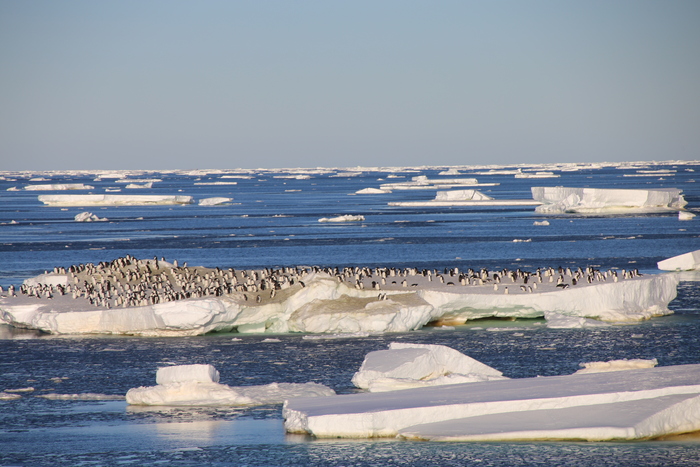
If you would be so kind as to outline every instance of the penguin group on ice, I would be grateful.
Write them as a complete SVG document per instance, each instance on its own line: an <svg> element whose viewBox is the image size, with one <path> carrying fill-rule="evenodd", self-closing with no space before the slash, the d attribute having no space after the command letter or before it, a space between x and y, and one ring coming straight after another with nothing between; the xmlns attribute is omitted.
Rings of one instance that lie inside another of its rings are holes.
<svg viewBox="0 0 700 467"><path fill-rule="evenodd" d="M141 260L128 255L109 262L91 263L55 268L50 276L66 276L65 284L53 285L49 283L24 284L17 289L11 285L4 295L14 297L19 294L40 299L52 299L57 296L67 296L88 301L90 305L109 308L118 307L128 308L203 297L235 296L252 304L261 304L274 300L279 291L290 289L297 290L305 286L304 279L311 273L321 273L357 289L377 290L379 300L387 300L387 291L400 291L407 288L478 287L490 293L532 293L543 287L559 290L580 285L631 279L642 275L636 270L612 270L602 271L592 268L539 268L533 272L503 269L495 271L468 269L462 273L459 268L429 269L383 267L298 267L266 268L258 270L243 270L197 267L179 266L177 260L170 264L163 259Z"/></svg>

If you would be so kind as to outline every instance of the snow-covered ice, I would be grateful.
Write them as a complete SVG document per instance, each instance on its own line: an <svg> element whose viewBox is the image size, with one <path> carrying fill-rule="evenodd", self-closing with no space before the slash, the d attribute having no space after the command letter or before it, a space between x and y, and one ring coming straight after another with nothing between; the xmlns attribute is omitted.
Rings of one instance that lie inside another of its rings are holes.
<svg viewBox="0 0 700 467"><path fill-rule="evenodd" d="M321 438L337 437L348 438L392 437L399 435L406 438L442 441L457 440L578 439L590 440L639 439L700 430L700 365L696 364L585 374L501 380L411 389L399 391L342 395L320 399L298 398L286 400L283 410L286 432L305 433Z"/></svg>
<svg viewBox="0 0 700 467"><path fill-rule="evenodd" d="M589 214L648 213L673 211L682 209L687 203L679 189L610 189L567 187L531 187L533 199L544 204L535 208L535 212L546 213L580 213Z"/></svg>
<svg viewBox="0 0 700 467"><path fill-rule="evenodd" d="M447 346L437 345L410 344L393 342L389 344L389 349L371 352L367 354L358 372L353 375L352 382L356 387L374 392L380 392L417 387L504 379L501 372L459 352Z"/></svg>
<svg viewBox="0 0 700 467"><path fill-rule="evenodd" d="M435 198L436 201L479 201L492 200L493 198L477 190L469 189L467 190L460 190L438 191Z"/></svg>
<svg viewBox="0 0 700 467"><path fill-rule="evenodd" d="M471 189L461 190L437 191L435 199L428 201L417 201L393 202L387 203L391 206L417 207L422 206L444 207L449 206L522 206L540 205L538 201L526 199L495 199L477 190Z"/></svg>
<svg viewBox="0 0 700 467"><path fill-rule="evenodd" d="M101 218L94 214L90 212L81 212L74 217L75 222L93 222L106 221L109 219L105 218Z"/></svg>
<svg viewBox="0 0 700 467"><path fill-rule="evenodd" d="M365 217L361 215L342 215L337 217L329 218L322 218L318 219L318 222L326 223L327 222L351 222L364 221Z"/></svg>
<svg viewBox="0 0 700 467"><path fill-rule="evenodd" d="M693 213L688 211L679 211L678 216L679 220L684 221L692 220L692 219L697 216Z"/></svg>
<svg viewBox="0 0 700 467"><path fill-rule="evenodd" d="M579 365L584 367L573 374L580 374L595 373L615 371L622 371L634 369L649 368L655 367L658 363L657 359L624 359L620 360L613 360L605 362L599 361L582 363Z"/></svg>
<svg viewBox="0 0 700 467"><path fill-rule="evenodd" d="M212 197L208 198L200 199L198 203L201 206L214 206L221 205L232 202L234 198L224 197Z"/></svg>
<svg viewBox="0 0 700 467"><path fill-rule="evenodd" d="M370 187L366 187L368 188L361 189L356 191L355 193L358 194L388 194L393 192L391 190L376 188Z"/></svg>
<svg viewBox="0 0 700 467"><path fill-rule="evenodd" d="M212 365L183 365L158 369L155 386L132 388L126 394L127 403L133 405L170 406L246 406L272 404L278 404L291 397L318 397L335 395L334 391L326 386L315 383L273 383L266 385L233 387L219 383L219 373Z"/></svg>
<svg viewBox="0 0 700 467"><path fill-rule="evenodd" d="M38 200L49 206L114 206L125 205L129 206L162 205L191 204L193 200L192 196L174 195L118 195L96 194L90 194L86 195L39 195Z"/></svg>
<svg viewBox="0 0 700 467"><path fill-rule="evenodd" d="M94 189L94 186L82 184L83 183L70 183L66 184L46 184L26 185L23 189L27 191L56 191L79 190L90 190Z"/></svg>
<svg viewBox="0 0 700 467"><path fill-rule="evenodd" d="M696 250L691 252L690 252L666 259L657 263L658 269L669 271L681 271L700 270L700 250Z"/></svg>

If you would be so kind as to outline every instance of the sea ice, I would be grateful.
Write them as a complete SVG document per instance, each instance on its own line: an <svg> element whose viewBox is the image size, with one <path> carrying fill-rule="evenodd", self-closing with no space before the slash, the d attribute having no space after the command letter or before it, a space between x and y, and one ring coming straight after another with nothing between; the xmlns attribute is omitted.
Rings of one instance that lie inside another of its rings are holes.
<svg viewBox="0 0 700 467"><path fill-rule="evenodd" d="M696 364L599 373L501 380L411 389L389 392L342 395L319 399L297 398L286 400L283 410L286 432L305 433L321 438L335 437L350 438L393 437L400 435L406 438L440 440L584 439L588 440L639 439L700 430L700 365Z"/></svg>
<svg viewBox="0 0 700 467"><path fill-rule="evenodd" d="M315 383L273 383L268 385L233 387L219 383L219 373L212 365L185 365L162 368L157 371L157 386L132 388L126 394L127 403L133 405L182 406L244 406L278 404L291 397L318 397L335 395L334 391L326 386Z"/></svg>
<svg viewBox="0 0 700 467"><path fill-rule="evenodd" d="M190 204L194 201L191 196L167 195L117 195L95 194L90 194L86 195L39 195L38 200L49 206L111 206L126 205L130 206L161 205Z"/></svg>
<svg viewBox="0 0 700 467"><path fill-rule="evenodd" d="M109 219L105 218L100 218L96 215L90 212L81 212L74 217L75 222L85 222L102 221L106 221Z"/></svg>
<svg viewBox="0 0 700 467"><path fill-rule="evenodd" d="M317 220L322 223L329 222L347 222L364 221L365 217L361 215L342 215L337 217L329 218L321 218Z"/></svg>
<svg viewBox="0 0 700 467"><path fill-rule="evenodd" d="M655 367L658 363L657 359L623 359L621 360L613 360L605 362L600 361L594 362L588 362L579 364L584 367L573 374L580 374L595 373L617 371L622 371L634 369L649 368Z"/></svg>
<svg viewBox="0 0 700 467"><path fill-rule="evenodd" d="M234 200L233 198L223 197L213 197L211 198L200 199L198 203L201 206L214 206L229 203Z"/></svg>
<svg viewBox="0 0 700 467"><path fill-rule="evenodd" d="M681 270L680 271L700 270L700 250L696 250L691 252L690 252L666 259L657 263L658 268L662 270L673 271Z"/></svg>
<svg viewBox="0 0 700 467"><path fill-rule="evenodd" d="M686 211L679 211L678 215L679 219L679 220L684 221L692 220L692 219L697 216L693 213Z"/></svg>
<svg viewBox="0 0 700 467"><path fill-rule="evenodd" d="M75 190L90 190L94 189L94 186L78 183L72 184L48 184L26 185L23 189L27 191L52 191Z"/></svg>
<svg viewBox="0 0 700 467"><path fill-rule="evenodd" d="M369 187L367 188L361 189L355 192L357 194L388 194L393 192L390 190L375 188Z"/></svg>
<svg viewBox="0 0 700 467"><path fill-rule="evenodd" d="M406 344L393 342L389 346L389 350L374 351L367 354L359 371L354 374L351 382L358 388L367 389L371 392L381 392L414 387L484 381L499 379L504 379L501 372L471 358L449 347L437 345Z"/></svg>
<svg viewBox="0 0 700 467"><path fill-rule="evenodd" d="M576 213L593 214L638 213L668 212L682 209L687 203L679 189L655 189L651 190L635 189L610 189L559 187L531 187L533 199L543 203L534 210L540 213Z"/></svg>
<svg viewBox="0 0 700 467"><path fill-rule="evenodd" d="M493 198L489 196L484 194L477 190L470 189L466 190L458 190L442 191L438 191L435 198L435 201L479 201L492 200Z"/></svg>

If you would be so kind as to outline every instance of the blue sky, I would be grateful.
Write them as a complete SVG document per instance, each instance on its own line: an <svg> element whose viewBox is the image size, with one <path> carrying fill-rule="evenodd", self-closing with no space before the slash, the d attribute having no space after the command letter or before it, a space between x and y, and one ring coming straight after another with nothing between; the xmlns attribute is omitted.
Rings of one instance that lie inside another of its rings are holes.
<svg viewBox="0 0 700 467"><path fill-rule="evenodd" d="M0 170L109 169L187 169L194 168L440 165L700 159L700 3L696 1L359 1L87 1L0 0Z"/></svg>

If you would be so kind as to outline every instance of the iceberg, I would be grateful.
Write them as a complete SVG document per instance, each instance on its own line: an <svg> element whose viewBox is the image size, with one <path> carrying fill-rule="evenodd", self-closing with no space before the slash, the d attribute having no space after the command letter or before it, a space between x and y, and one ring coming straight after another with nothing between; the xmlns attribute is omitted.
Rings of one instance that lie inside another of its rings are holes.
<svg viewBox="0 0 700 467"><path fill-rule="evenodd" d="M657 267L661 270L672 271L681 271L700 270L700 250L697 250L690 252L666 259L657 263Z"/></svg>
<svg viewBox="0 0 700 467"><path fill-rule="evenodd" d="M493 198L489 196L484 194L477 190L469 189L471 190L460 190L442 191L438 191L435 198L436 201L477 201L492 200Z"/></svg>
<svg viewBox="0 0 700 467"><path fill-rule="evenodd" d="M75 190L90 190L94 189L94 186L76 183L74 184L48 184L26 185L23 189L27 191L52 191Z"/></svg>
<svg viewBox="0 0 700 467"><path fill-rule="evenodd" d="M286 401L283 408L285 430L290 433L305 433L320 438L340 437L347 438L397 437L439 441L529 440L626 440L643 439L700 430L700 365L694 364L599 373L512 379L410 389L388 392L339 395L320 399L294 398Z"/></svg>
<svg viewBox="0 0 700 467"><path fill-rule="evenodd" d="M233 198L223 197L213 197L211 198L207 198L199 200L198 204L201 206L215 206L224 204L229 203L234 200Z"/></svg>
<svg viewBox="0 0 700 467"><path fill-rule="evenodd" d="M100 218L96 215L90 212L81 212L74 217L75 222L85 222L102 221L106 221L109 219L105 218Z"/></svg>
<svg viewBox="0 0 700 467"><path fill-rule="evenodd" d="M419 329L427 324L456 325L475 319L491 317L532 318L545 317L553 327L584 327L600 325L601 321L620 322L646 319L671 313L667 306L675 298L679 275L670 273L640 276L631 271L601 272L591 268L575 271L551 268L531 273L520 271L468 272L386 268L284 268L253 271L182 266L162 260L143 260L127 257L109 262L59 268L26 280L16 291L13 285L0 299L0 324L58 334L121 334L147 336L199 335L215 331L236 331L242 333L366 333L399 332Z"/></svg>
<svg viewBox="0 0 700 467"><path fill-rule="evenodd" d="M374 392L379 392L416 387L505 379L501 372L446 346L438 345L407 344L394 342L389 344L389 349L371 352L367 354L358 372L353 375L352 382L356 387Z"/></svg>
<svg viewBox="0 0 700 467"><path fill-rule="evenodd" d="M326 223L327 222L347 222L364 221L365 217L361 215L342 215L337 217L329 218L322 218L318 219L318 222Z"/></svg>
<svg viewBox="0 0 700 467"><path fill-rule="evenodd" d="M355 193L358 194L389 194L393 192L391 190L383 189L369 187L367 188L361 189L356 191Z"/></svg>
<svg viewBox="0 0 700 467"><path fill-rule="evenodd" d="M678 215L680 221L685 221L692 220L692 219L697 216L693 213L686 211L679 211Z"/></svg>
<svg viewBox="0 0 700 467"><path fill-rule="evenodd" d="M680 189L656 189L652 190L634 189L609 189L587 188L557 187L531 187L533 199L543 204L534 210L539 213L572 213L595 214L646 213L664 212L682 210L687 203L682 194Z"/></svg>
<svg viewBox="0 0 700 467"><path fill-rule="evenodd" d="M524 206L539 205L540 203L536 201L527 199L526 200L518 199L495 199L477 190L472 189L462 190L438 191L434 200L426 201L396 202L391 202L387 205L394 206L416 207L423 206L443 207L450 206Z"/></svg>
<svg viewBox="0 0 700 467"><path fill-rule="evenodd" d="M96 194L90 194L86 195L40 195L38 198L40 202L50 206L122 206L170 205L183 204L190 204L194 201L191 196L169 195L118 195Z"/></svg>
<svg viewBox="0 0 700 467"><path fill-rule="evenodd" d="M605 362L589 362L580 364L583 368L575 372L574 374L580 374L595 373L615 371L623 371L632 369L649 368L655 367L658 363L657 359L623 359L621 360L613 360Z"/></svg>
<svg viewBox="0 0 700 467"><path fill-rule="evenodd" d="M172 406L245 406L279 404L292 397L318 397L335 395L334 391L326 386L316 383L272 383L267 385L234 387L219 383L219 372L211 365L181 365L171 367L159 368L156 377L157 386L132 388L126 393L126 402L131 405Z"/></svg>

